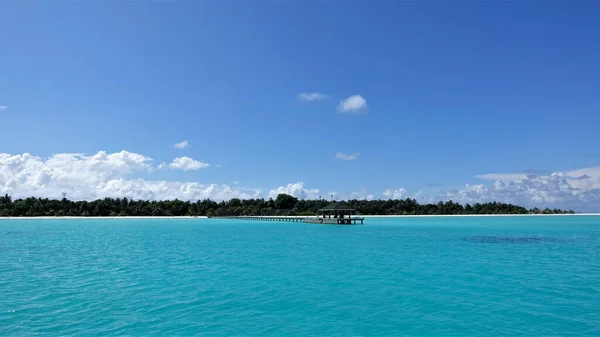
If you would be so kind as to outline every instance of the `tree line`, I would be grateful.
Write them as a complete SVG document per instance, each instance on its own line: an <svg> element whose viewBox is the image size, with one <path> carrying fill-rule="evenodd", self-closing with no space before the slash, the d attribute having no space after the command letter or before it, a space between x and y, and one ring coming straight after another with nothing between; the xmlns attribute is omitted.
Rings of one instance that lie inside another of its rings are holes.
<svg viewBox="0 0 600 337"><path fill-rule="evenodd" d="M302 200L286 194L280 194L274 199L234 199L218 202L206 199L193 202L180 200L152 201L123 198L107 198L90 201L72 201L64 197L60 199L37 198L33 197L13 200L8 194L0 198L0 217L71 216L201 216L285 215L315 215L319 209L328 205L331 201L323 200ZM568 211L557 209L528 209L517 205L495 202L468 204L464 205L451 201L428 204L420 204L414 199L407 198L394 200L346 200L348 205L356 209L359 214L366 215L447 215L470 214L556 214L575 213L572 209Z"/></svg>

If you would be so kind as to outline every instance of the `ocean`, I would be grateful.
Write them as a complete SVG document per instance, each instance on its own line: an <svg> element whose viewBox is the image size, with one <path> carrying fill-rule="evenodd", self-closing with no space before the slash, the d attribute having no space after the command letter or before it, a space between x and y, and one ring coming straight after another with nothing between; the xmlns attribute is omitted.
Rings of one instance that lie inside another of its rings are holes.
<svg viewBox="0 0 600 337"><path fill-rule="evenodd" d="M0 220L0 336L58 335L207 336L600 336L600 216L517 216L513 217L425 217L367 218L364 226L347 226L210 219L100 219Z"/></svg>

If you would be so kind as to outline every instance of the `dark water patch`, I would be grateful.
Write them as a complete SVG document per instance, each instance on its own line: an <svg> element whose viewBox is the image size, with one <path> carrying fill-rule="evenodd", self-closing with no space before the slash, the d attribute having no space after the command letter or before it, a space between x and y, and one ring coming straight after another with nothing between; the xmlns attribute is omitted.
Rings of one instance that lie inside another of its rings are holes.
<svg viewBox="0 0 600 337"><path fill-rule="evenodd" d="M565 242L565 239L561 239L552 237L536 236L470 236L463 239L466 241L477 243L488 243L511 244L524 244L547 243L554 243Z"/></svg>

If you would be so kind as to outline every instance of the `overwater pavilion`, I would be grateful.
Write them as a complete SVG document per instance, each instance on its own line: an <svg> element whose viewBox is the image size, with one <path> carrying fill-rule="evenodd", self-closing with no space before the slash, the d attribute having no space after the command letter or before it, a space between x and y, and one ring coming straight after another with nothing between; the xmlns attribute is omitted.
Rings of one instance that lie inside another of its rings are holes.
<svg viewBox="0 0 600 337"><path fill-rule="evenodd" d="M356 214L356 209L352 208L346 203L342 201L343 202L333 202L323 208L318 210L319 214L324 218L347 218L352 216Z"/></svg>
<svg viewBox="0 0 600 337"><path fill-rule="evenodd" d="M318 210L318 215L316 219L310 222L328 223L343 224L356 224L358 220L362 225L364 218L353 217L357 213L356 209L350 207L347 203L343 202L333 202L328 205Z"/></svg>

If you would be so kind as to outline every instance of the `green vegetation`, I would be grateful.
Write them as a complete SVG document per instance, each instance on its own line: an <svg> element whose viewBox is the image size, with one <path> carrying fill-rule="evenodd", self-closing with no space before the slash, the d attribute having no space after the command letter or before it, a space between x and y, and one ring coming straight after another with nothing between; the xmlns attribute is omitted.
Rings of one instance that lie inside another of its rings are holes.
<svg viewBox="0 0 600 337"><path fill-rule="evenodd" d="M270 215L315 215L318 209L327 205L330 201L322 200L300 200L287 194L281 194L275 199L250 199L246 200L234 199L227 201L217 202L207 199L194 202L176 200L158 201L133 200L125 198L108 198L91 201L71 201L65 198L61 200L36 198L31 198L14 200L9 196L0 197L0 216L4 217L9 216L15 217L26 216L207 216ZM556 209L547 209L541 210L536 208L529 210L520 206L495 202L480 204L481 203L463 205L451 201L434 204L419 204L415 199L406 199L397 200L350 200L346 202L363 215L439 215L462 214L562 214L575 212Z"/></svg>

